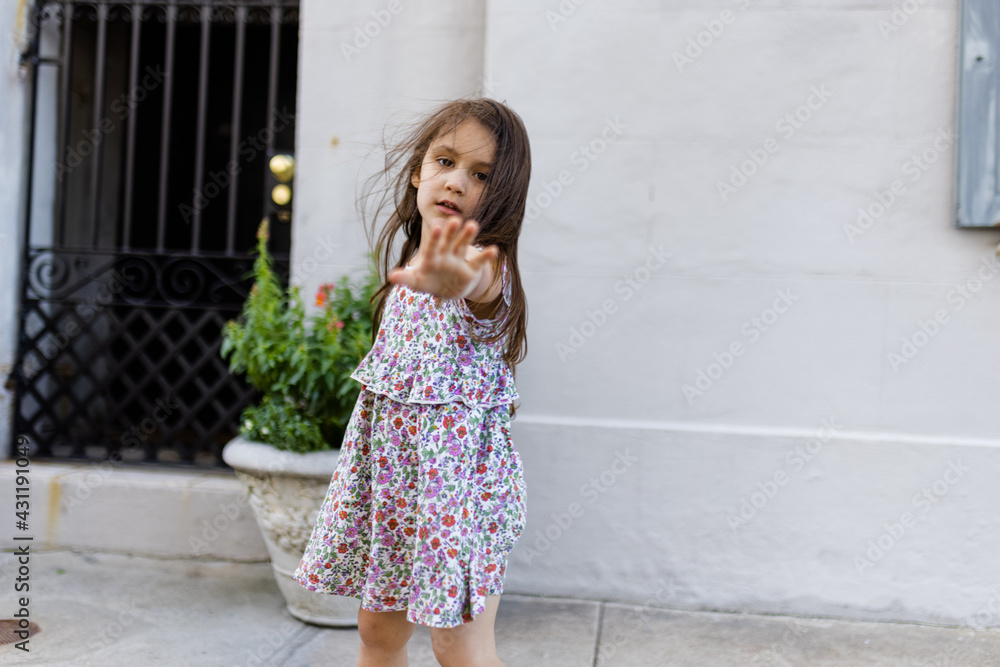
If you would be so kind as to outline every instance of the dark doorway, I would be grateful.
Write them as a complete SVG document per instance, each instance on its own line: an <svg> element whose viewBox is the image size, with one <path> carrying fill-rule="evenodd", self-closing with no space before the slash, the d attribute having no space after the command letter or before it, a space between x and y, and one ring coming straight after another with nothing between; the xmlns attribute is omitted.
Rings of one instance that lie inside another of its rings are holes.
<svg viewBox="0 0 1000 667"><path fill-rule="evenodd" d="M26 438L33 458L104 460L173 466L224 467L220 448L237 433L238 414L256 395L244 382L231 376L219 352L222 326L237 315L248 291L258 224L270 218L270 250L286 283L291 239L288 211L271 203L270 158L294 152L298 30L298 2L38 2L34 8L33 34L25 60L30 67L29 158L25 235L21 272L18 355L7 385L15 390L13 439Z"/></svg>

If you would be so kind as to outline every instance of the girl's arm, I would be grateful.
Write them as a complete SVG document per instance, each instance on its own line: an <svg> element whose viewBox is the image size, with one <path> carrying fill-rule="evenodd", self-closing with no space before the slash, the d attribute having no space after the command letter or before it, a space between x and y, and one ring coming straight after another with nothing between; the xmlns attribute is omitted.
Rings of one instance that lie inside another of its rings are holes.
<svg viewBox="0 0 1000 667"><path fill-rule="evenodd" d="M488 290L493 277L492 260L500 253L496 245L487 246L481 252L471 244L478 229L478 224L469 219L463 227L457 218L450 218L443 227L436 227L431 230L430 238L422 241L422 261L409 271L394 269L387 275L390 282L404 284L413 289L433 294L443 298L465 298L471 301L492 301L500 294L499 282Z"/></svg>

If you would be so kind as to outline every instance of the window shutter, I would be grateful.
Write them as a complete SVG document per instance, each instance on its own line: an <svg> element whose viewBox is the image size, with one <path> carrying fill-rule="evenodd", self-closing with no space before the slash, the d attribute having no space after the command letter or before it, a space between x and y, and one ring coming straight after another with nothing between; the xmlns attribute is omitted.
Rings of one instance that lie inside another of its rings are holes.
<svg viewBox="0 0 1000 667"><path fill-rule="evenodd" d="M998 143L1000 95L1000 75L998 71L998 55L1000 51L1000 3L996 0L962 0L959 63L959 97L957 107L959 140L957 160L957 227L1000 227L1000 170L998 166L1000 147Z"/></svg>

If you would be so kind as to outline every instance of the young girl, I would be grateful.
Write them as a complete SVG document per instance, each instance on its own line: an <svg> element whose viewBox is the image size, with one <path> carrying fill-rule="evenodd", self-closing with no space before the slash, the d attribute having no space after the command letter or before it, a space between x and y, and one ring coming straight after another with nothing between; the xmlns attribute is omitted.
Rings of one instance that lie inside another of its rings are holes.
<svg viewBox="0 0 1000 667"><path fill-rule="evenodd" d="M517 266L517 243L525 210L530 172L529 140L520 117L504 105L488 98L450 102L425 118L406 141L389 153L382 176L393 175L373 220L392 197L393 210L375 244L385 282L375 295L374 345L352 376L363 385L342 443L340 459L295 579L309 590L361 598L358 625L362 643L357 665L406 665L406 646L416 623L429 626L435 655L442 665L503 665L495 652L494 621L505 578L507 556L521 535L526 517L526 492L522 463L508 432L516 398L513 370L526 354L526 306ZM401 230L404 238L399 258L390 272L391 243Z"/></svg>

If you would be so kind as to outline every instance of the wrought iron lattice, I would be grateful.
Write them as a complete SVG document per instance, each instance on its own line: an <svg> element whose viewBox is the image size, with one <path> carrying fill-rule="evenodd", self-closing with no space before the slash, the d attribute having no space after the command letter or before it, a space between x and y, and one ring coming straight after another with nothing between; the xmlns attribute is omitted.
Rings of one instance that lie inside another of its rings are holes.
<svg viewBox="0 0 1000 667"><path fill-rule="evenodd" d="M269 195L268 158L293 149L298 3L285 1L174 2L38 2L34 9L31 41L22 61L30 65L27 191L20 281L18 354L7 387L14 389L13 439L27 437L32 457L226 468L220 448L237 433L240 411L260 396L240 378L231 375L219 352L224 323L237 316L250 288L256 227L263 216L271 219L271 249L276 271L287 285L290 227L277 221ZM50 133L39 130L39 109L56 108ZM160 71L170 76L144 77Z"/></svg>

